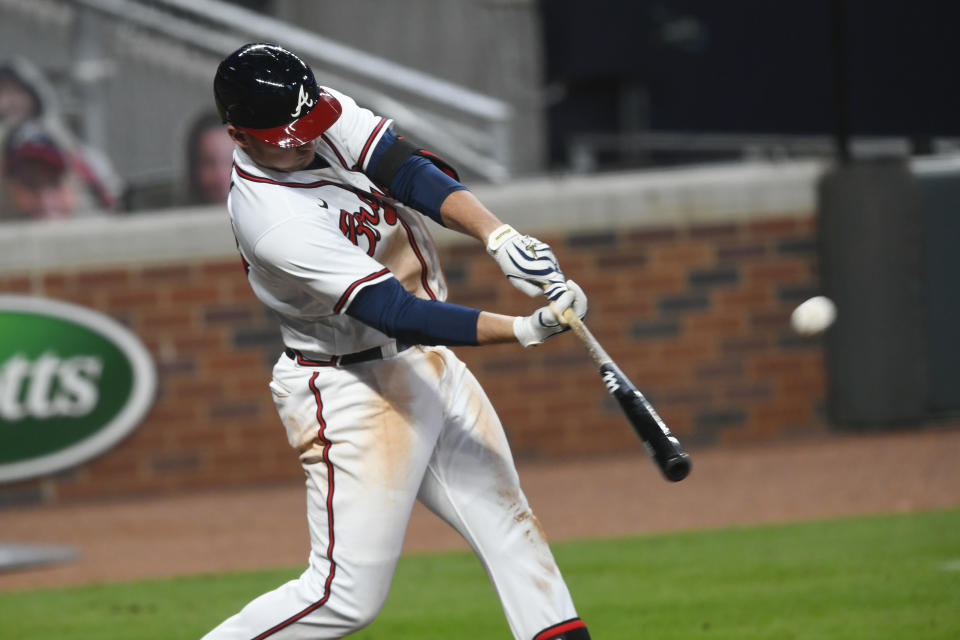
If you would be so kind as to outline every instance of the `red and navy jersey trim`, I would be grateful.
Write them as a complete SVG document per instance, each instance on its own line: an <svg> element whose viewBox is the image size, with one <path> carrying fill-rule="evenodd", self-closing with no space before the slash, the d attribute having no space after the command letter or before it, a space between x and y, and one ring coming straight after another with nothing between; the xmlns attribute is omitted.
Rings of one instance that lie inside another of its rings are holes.
<svg viewBox="0 0 960 640"><path fill-rule="evenodd" d="M382 129L387 122L387 118L382 118L378 124L373 130L361 151L356 165L358 169L362 169L368 152L372 146L373 142L379 134Z"/></svg>
<svg viewBox="0 0 960 640"><path fill-rule="evenodd" d="M355 172L360 171L355 167L350 167L346 162L344 158L339 151L334 143L330 139L326 134L322 134L320 137L329 148L334 152L343 168Z"/></svg>
<svg viewBox="0 0 960 640"><path fill-rule="evenodd" d="M238 176L248 181L294 188L309 189L328 185L343 186L337 183L327 180L321 180L307 183L303 183L287 181L278 181L263 176L259 176L251 173L234 164L234 168L237 172Z"/></svg>
<svg viewBox="0 0 960 640"><path fill-rule="evenodd" d="M279 181L247 172L235 164L233 165L239 177L254 182L296 188L316 188L324 186L335 186L365 197L378 198L379 194L366 192L360 189L328 180L323 180L307 183L289 182ZM421 283L430 299L438 299L429 284L429 269L423 254L418 246L411 228L403 218L397 216L407 235L408 241L421 267ZM355 286L367 280L362 280L352 284L338 302L334 310L338 313L346 301ZM371 278L382 275L382 271L367 277Z"/></svg>
<svg viewBox="0 0 960 640"><path fill-rule="evenodd" d="M325 556L329 562L329 571L324 586L324 590L321 598L307 607L267 630L256 636L251 640L263 640L300 620L323 606L330 599L332 584L336 573L337 565L334 559L335 534L333 501L335 488L334 475L334 468L329 455L332 444L325 436L326 424L323 415L323 402L315 381L320 372L314 372L309 381L309 387L313 393L317 405L316 418L319 426L318 433L318 439L323 448L321 458L326 467L328 480L326 496L326 506L328 518L328 544Z"/></svg>
<svg viewBox="0 0 960 640"><path fill-rule="evenodd" d="M339 313L356 288L360 285L390 273L389 268L384 268L381 270L373 273L351 283L344 292L333 309L335 313Z"/></svg>
<svg viewBox="0 0 960 640"><path fill-rule="evenodd" d="M280 181L265 177L253 174L241 168L235 164L234 166L237 172L238 176L246 180L263 184L269 184L287 187L305 189L310 189L328 186L333 186L353 193L359 196L370 198L377 198L383 195L375 192L369 192L362 189L341 183L329 180L321 180L305 183L286 181Z"/></svg>
<svg viewBox="0 0 960 640"><path fill-rule="evenodd" d="M547 640L563 633L577 629L586 628L585 623L579 618L575 618L563 622L545 629L534 636L534 640Z"/></svg>
<svg viewBox="0 0 960 640"><path fill-rule="evenodd" d="M408 237L408 241L421 266L421 283L429 298L436 301L437 297L429 286L428 269L426 262L417 244L411 229L404 219L398 215L399 221L403 227Z"/></svg>

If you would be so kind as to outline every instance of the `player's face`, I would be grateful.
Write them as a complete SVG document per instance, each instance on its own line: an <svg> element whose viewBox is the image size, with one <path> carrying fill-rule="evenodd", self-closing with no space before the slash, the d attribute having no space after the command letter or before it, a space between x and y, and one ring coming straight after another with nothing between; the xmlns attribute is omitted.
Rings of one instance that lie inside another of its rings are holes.
<svg viewBox="0 0 960 640"><path fill-rule="evenodd" d="M244 149L254 162L262 167L279 171L290 172L303 169L311 163L315 154L316 142L311 141L301 147L282 148L264 142L228 124L227 130L230 136L238 146Z"/></svg>

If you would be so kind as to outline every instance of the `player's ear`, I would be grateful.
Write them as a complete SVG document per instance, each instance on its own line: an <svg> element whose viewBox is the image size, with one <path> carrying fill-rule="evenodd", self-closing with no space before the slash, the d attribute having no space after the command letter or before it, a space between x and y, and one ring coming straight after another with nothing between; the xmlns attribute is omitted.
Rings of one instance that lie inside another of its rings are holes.
<svg viewBox="0 0 960 640"><path fill-rule="evenodd" d="M250 135L231 124L228 124L226 129L229 136L238 146L245 149L250 146L249 137Z"/></svg>

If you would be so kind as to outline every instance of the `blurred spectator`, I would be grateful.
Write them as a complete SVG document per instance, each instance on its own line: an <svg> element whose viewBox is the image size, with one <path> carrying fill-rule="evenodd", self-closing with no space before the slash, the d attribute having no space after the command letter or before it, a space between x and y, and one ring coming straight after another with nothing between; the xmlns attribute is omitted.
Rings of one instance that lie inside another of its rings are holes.
<svg viewBox="0 0 960 640"><path fill-rule="evenodd" d="M0 192L0 219L28 219L61 218L73 215L114 208L120 189L120 181L103 153L79 143L62 122L54 91L40 70L27 60L17 57L0 63L0 138L3 142L2 176L4 188Z"/></svg>
<svg viewBox="0 0 960 640"><path fill-rule="evenodd" d="M195 120L187 135L186 161L188 189L187 198L189 204L220 204L226 201L230 187L230 177L234 145L218 115L212 112L203 114Z"/></svg>
<svg viewBox="0 0 960 640"><path fill-rule="evenodd" d="M2 214L5 219L49 219L70 217L78 210L79 190L71 175L69 155L57 141L35 121L11 130L4 145L3 162L3 190L4 198Z"/></svg>
<svg viewBox="0 0 960 640"><path fill-rule="evenodd" d="M39 120L31 120L16 126L9 131L3 146L3 187L0 199L0 219L29 219L34 220L64 218L104 209L113 203L111 197L93 174L85 160L71 149L70 144Z"/></svg>
<svg viewBox="0 0 960 640"><path fill-rule="evenodd" d="M0 63L0 122L7 128L29 119L39 118L44 114L52 100L52 90L39 70L27 61L21 58L14 59Z"/></svg>

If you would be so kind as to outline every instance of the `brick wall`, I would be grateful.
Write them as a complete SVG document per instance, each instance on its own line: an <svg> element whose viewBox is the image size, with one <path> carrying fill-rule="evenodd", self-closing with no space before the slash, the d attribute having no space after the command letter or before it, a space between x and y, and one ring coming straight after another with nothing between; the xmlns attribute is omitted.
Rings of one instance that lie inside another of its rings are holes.
<svg viewBox="0 0 960 640"><path fill-rule="evenodd" d="M798 338L789 332L788 317L795 304L816 292L813 214L804 213L744 221L538 235L553 245L566 272L578 280L590 297L589 326L618 364L648 396L671 427L691 449L720 442L781 438L825 428L821 412L824 390L820 341ZM34 294L90 306L117 318L140 336L157 361L160 395L143 425L111 451L86 464L52 477L0 487L0 502L68 501L86 498L297 479L301 473L272 406L266 383L281 346L274 323L249 290L237 257L181 260L149 265L47 269L0 273L0 291ZM489 393L502 418L517 457L600 454L641 447L606 392L580 343L570 334L528 351L512 345L458 350ZM448 244L441 250L453 302L514 314L531 311L538 304L512 288L478 245Z"/></svg>
<svg viewBox="0 0 960 640"><path fill-rule="evenodd" d="M685 444L694 447L718 443L781 438L824 429L822 406L825 391L820 340L799 338L789 330L789 314L798 303L817 292L814 219L812 215L782 217L751 222L636 229L545 237L555 248L563 268L583 286L591 301L587 324L610 355L646 395ZM640 446L597 376L581 344L572 336L562 336L524 354L509 346L459 351L483 384L502 417L517 456L603 454ZM447 248L444 259L454 301L511 313L535 304L498 279L497 265L468 245Z"/></svg>

